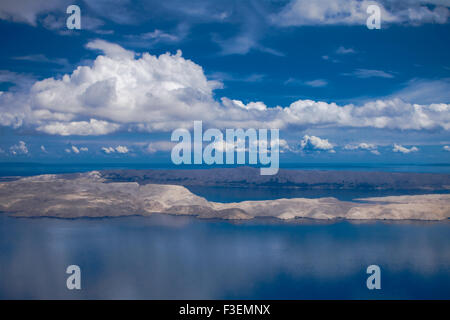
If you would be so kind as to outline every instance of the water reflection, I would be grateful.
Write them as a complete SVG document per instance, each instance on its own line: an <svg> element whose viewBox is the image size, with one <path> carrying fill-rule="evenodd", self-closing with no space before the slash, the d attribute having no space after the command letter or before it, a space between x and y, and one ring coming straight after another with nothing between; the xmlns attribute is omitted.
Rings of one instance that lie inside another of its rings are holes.
<svg viewBox="0 0 450 320"><path fill-rule="evenodd" d="M367 223L355 224L343 221L336 223L312 223L308 221L292 224L261 220L234 223L212 220L204 221L189 217L162 216L67 220L57 219L14 219L1 214L0 219L0 299L28 298L33 299L59 298L216 299L240 298L283 299L318 298L450 298L450 226L449 222L431 223ZM382 291L367 291L365 268L371 264L378 264L382 270ZM72 263L82 268L82 291L67 291L65 268Z"/></svg>

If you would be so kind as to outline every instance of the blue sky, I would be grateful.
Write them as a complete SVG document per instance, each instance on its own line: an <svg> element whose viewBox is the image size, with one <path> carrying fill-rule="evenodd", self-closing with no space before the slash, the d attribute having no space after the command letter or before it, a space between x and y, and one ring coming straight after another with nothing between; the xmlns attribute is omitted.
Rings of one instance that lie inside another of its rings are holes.
<svg viewBox="0 0 450 320"><path fill-rule="evenodd" d="M203 120L205 126L219 128L279 128L283 146L281 161L286 163L341 162L450 163L450 2L442 0L416 1L299 0L257 1L45 1L7 0L0 3L0 30L2 46L0 52L0 161L84 162L101 161L170 163L170 134L176 128L192 126L194 120ZM381 30L371 30L366 27L366 6L375 3L381 8ZM81 8L81 30L68 30L66 9L72 3Z"/></svg>

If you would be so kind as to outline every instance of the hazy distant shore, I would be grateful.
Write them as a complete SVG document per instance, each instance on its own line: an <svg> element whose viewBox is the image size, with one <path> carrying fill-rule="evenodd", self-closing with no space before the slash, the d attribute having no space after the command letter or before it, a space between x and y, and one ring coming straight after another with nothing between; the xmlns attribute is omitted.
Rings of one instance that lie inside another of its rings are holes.
<svg viewBox="0 0 450 320"><path fill-rule="evenodd" d="M141 184L170 184L188 186L212 186L235 187L268 187L291 188L320 189L364 189L409 190L413 189L420 190L450 190L450 174L429 173L358 171L322 170L310 170L280 169L276 176L263 176L259 174L259 169L246 167L224 169L220 168L179 170L167 169L129 170L102 170L102 176L105 180L113 182L137 182Z"/></svg>
<svg viewBox="0 0 450 320"><path fill-rule="evenodd" d="M184 185L200 184L217 186L248 185L255 187L271 185L280 187L343 188L421 188L427 190L447 190L450 186L450 176L437 174L330 172L281 171L276 177L267 178L255 174L254 169L243 168L238 169L190 170L171 171L167 170L137 170L94 172L78 174L44 175L0 182L0 210L16 217L47 217L70 218L93 217L111 217L155 214L190 215L202 218L237 219L252 219L256 217L272 217L288 221L297 218L303 218L329 220L336 219L363 220L447 220L450 216L450 194L433 194L390 196L360 199L364 202L341 201L332 197L327 197L314 199L300 198L222 203L209 201L190 192Z"/></svg>

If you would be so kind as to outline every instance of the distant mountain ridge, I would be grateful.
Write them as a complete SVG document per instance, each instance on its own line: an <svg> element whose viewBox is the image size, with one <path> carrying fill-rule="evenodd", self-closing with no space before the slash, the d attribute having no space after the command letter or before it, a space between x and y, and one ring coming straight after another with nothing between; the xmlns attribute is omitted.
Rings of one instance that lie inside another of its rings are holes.
<svg viewBox="0 0 450 320"><path fill-rule="evenodd" d="M270 187L316 189L371 189L394 190L398 189L405 190L450 190L450 174L424 173L389 172L336 171L280 169L276 176L264 176L260 175L259 169L246 167L238 168L223 168L184 170L161 170L157 169L143 170L107 170L101 171L102 176L106 181L115 182L136 182L142 185L149 184L170 184L186 186L214 186L237 187Z"/></svg>

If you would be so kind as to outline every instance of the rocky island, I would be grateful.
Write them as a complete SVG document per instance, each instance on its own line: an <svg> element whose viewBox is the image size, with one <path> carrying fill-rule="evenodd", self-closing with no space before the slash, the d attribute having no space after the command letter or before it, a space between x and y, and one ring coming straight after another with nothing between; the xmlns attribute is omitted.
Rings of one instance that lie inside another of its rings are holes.
<svg viewBox="0 0 450 320"><path fill-rule="evenodd" d="M191 170L187 172L178 172L174 169L169 173L160 171L141 175L133 171L121 172L92 172L75 174L43 175L4 181L0 183L0 211L15 217L47 217L70 218L93 217L114 217L136 215L144 216L153 214L190 215L200 218L239 219L252 219L258 217L268 217L289 220L300 218L319 219L340 219L363 220L385 219L390 220L445 220L450 218L450 193L376 197L359 199L355 201L341 201L332 197L315 198L299 198L223 203L209 201L193 193L179 182L188 184L205 182L205 176ZM349 179L342 179L342 173L333 173L328 180L328 184L335 187L361 184L367 186L379 187L378 180L382 181L385 188L404 184L410 187L415 183L430 190L434 188L448 189L450 184L448 175L443 175L397 174L357 174ZM249 173L252 169L244 168L238 174L240 181L251 184L266 184L268 179L270 183L277 183L272 178L263 178ZM292 171L290 174L281 172L281 181L290 187L297 181L302 186L302 175L311 175L312 173L300 173ZM233 183L233 174L224 174L222 170L240 171L235 169L220 169L220 174L212 175L216 181L225 181L228 185ZM317 182L317 186L323 186L326 173L308 181Z"/></svg>

